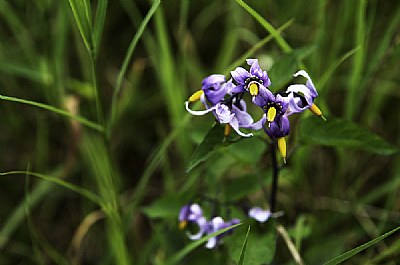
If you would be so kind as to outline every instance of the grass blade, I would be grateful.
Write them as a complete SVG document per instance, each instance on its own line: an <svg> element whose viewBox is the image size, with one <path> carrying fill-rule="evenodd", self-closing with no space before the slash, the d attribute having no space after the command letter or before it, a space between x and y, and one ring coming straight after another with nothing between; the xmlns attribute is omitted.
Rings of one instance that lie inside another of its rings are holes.
<svg viewBox="0 0 400 265"><path fill-rule="evenodd" d="M385 238L390 235L394 233L400 229L400 226L396 228L372 240L368 242L340 255L324 264L325 265L334 265L339 264L355 255L364 250L372 246Z"/></svg>
<svg viewBox="0 0 400 265"><path fill-rule="evenodd" d="M67 111L57 108L53 106L42 103L37 102L18 98L0 95L0 99L3 100L9 101L16 102L33 106L50 111L51 112L67 117L77 121L82 124L88 127L103 133L104 130L102 126L86 119L80 116L74 115Z"/></svg>
<svg viewBox="0 0 400 265"><path fill-rule="evenodd" d="M266 20L253 9L242 0L234 0L243 8L259 22L261 26L263 26L276 40L278 44L282 49L285 52L290 52L292 49L289 45L280 34L281 33L277 30Z"/></svg>
<svg viewBox="0 0 400 265"><path fill-rule="evenodd" d="M100 198L100 197L88 190L83 188L67 182L58 178L39 173L26 171L10 171L8 172L4 172L0 173L0 176L13 175L20 175L20 174L33 176L53 183L68 189L77 193L88 199L94 203L100 206L104 205L103 204Z"/></svg>
<svg viewBox="0 0 400 265"><path fill-rule="evenodd" d="M187 255L191 252L198 247L203 244L211 238L216 236L242 225L242 223L238 223L240 224L233 225L229 227L225 228L213 233L206 236L196 241L195 241L188 245L173 256L166 262L166 264L171 265L176 264L180 261Z"/></svg>
<svg viewBox="0 0 400 265"><path fill-rule="evenodd" d="M98 0L98 5L96 10L96 14L94 24L93 31L94 55L96 59L99 50L102 33L106 16L108 1L109 0L100 0L99 2Z"/></svg>
<svg viewBox="0 0 400 265"><path fill-rule="evenodd" d="M93 48L92 29L92 25L90 17L91 12L90 10L90 6L87 0L69 0L70 6L72 10L75 20L76 23L85 45L87 49L92 56L93 58L94 46Z"/></svg>
<svg viewBox="0 0 400 265"><path fill-rule="evenodd" d="M134 50L148 23L160 4L160 0L155 0L149 11L146 16L143 20L133 38L131 42L125 55L123 63L117 77L115 90L113 94L111 110L111 118L109 126L109 129L111 129L115 116L117 98L121 88L123 79L125 75L130 62L133 55Z"/></svg>
<svg viewBox="0 0 400 265"><path fill-rule="evenodd" d="M241 250L240 256L239 259L238 265L243 265L244 259L244 255L246 250L248 239L248 238L250 231L250 226L249 224L248 228L245 238L242 249Z"/></svg>

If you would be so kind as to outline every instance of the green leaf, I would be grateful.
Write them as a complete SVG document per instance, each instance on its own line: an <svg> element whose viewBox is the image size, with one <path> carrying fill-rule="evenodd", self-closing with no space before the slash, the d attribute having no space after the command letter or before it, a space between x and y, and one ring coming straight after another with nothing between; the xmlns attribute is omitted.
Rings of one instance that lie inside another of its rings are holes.
<svg viewBox="0 0 400 265"><path fill-rule="evenodd" d="M271 178L271 174L270 170L265 171L267 172L263 171L258 174L242 176L234 179L229 183L224 185L225 189L224 195L225 193L227 200L232 201L240 200L248 195L257 191L260 189L260 184L261 186L263 181L266 184L270 182Z"/></svg>
<svg viewBox="0 0 400 265"><path fill-rule="evenodd" d="M213 127L209 131L200 145L196 148L189 161L189 164L186 170L186 173L190 172L194 168L201 163L208 159L213 153L216 149L216 147L222 145L225 137L223 127L219 123L215 123Z"/></svg>
<svg viewBox="0 0 400 265"><path fill-rule="evenodd" d="M324 264L325 265L334 265L339 264L355 255L364 250L372 246L400 229L400 226L396 228L372 240L366 243L355 248L340 255Z"/></svg>
<svg viewBox="0 0 400 265"><path fill-rule="evenodd" d="M70 6L74 16L75 20L76 23L85 45L90 54L93 55L94 48L93 50L92 28L91 15L90 6L88 0L69 0Z"/></svg>
<svg viewBox="0 0 400 265"><path fill-rule="evenodd" d="M274 92L280 89L293 78L293 74L298 70L298 66L302 60L308 56L315 51L315 46L306 47L294 50L288 53L283 54L273 65L268 74L271 81L271 88Z"/></svg>
<svg viewBox="0 0 400 265"><path fill-rule="evenodd" d="M326 122L318 117L313 116L301 121L299 134L301 142L305 144L315 144L327 146L342 147L348 147L360 149L376 154L383 155L391 155L398 152L398 148L391 145L379 136L371 132L365 128L355 123L342 119L330 117Z"/></svg>
<svg viewBox="0 0 400 265"><path fill-rule="evenodd" d="M213 233L206 236L198 240L191 243L171 257L169 260L167 260L166 264L171 265L176 264L181 260L187 255L199 246L203 244L211 238L216 236L242 225L242 223L238 223L240 224L233 225L229 227L225 228Z"/></svg>
<svg viewBox="0 0 400 265"><path fill-rule="evenodd" d="M245 255L248 239L248 238L250 231L250 226L249 224L248 228L245 238L242 249L241 250L240 256L239 259L238 265L243 265L244 259L244 253Z"/></svg>
<svg viewBox="0 0 400 265"><path fill-rule="evenodd" d="M249 233L247 237L246 254L246 265L252 265L269 264L273 260L275 253L276 237L275 220L270 219L267 223L263 224L263 229L260 231L255 231L258 229L253 229L252 233ZM243 239L244 229L237 229L233 235L228 240L224 241L228 248L231 257L235 258L241 255L243 247ZM257 225L252 226L256 228L257 228Z"/></svg>
<svg viewBox="0 0 400 265"><path fill-rule="evenodd" d="M103 29L106 16L107 7L108 3L108 0L99 0L98 3L97 10L96 8L96 13L93 30L94 53L96 57L97 56L99 49L101 37Z"/></svg>

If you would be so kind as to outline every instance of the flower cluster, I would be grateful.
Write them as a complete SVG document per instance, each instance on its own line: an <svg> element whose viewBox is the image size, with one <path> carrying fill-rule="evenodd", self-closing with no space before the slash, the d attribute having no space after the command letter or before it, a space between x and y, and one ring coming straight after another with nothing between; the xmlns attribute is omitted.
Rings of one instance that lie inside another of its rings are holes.
<svg viewBox="0 0 400 265"><path fill-rule="evenodd" d="M208 235L241 222L238 218L233 218L228 221L224 221L223 217L216 216L209 220L203 215L203 211L201 207L196 203L191 204L187 204L182 207L180 211L178 219L179 221L179 228L184 229L189 225L187 224L192 224L196 226L197 232L194 234L187 232L189 239L194 240L198 240L204 236L202 235ZM265 223L268 219L281 216L283 214L280 212L276 213L272 213L268 210L264 210L259 207L254 207L249 209L248 214L249 217L261 223ZM222 243L223 237L233 232L229 229L228 231L218 235L209 239L205 245L206 248L211 249Z"/></svg>
<svg viewBox="0 0 400 265"><path fill-rule="evenodd" d="M269 89L271 82L266 71L263 71L260 67L257 59L247 59L246 62L250 67L249 71L241 67L237 67L231 74L231 78L227 82L224 75L214 74L207 77L203 80L201 89L193 94L185 103L186 108L188 112L194 115L203 115L207 113L212 112L218 122L225 125L225 135L228 136L231 127L240 135L244 137L249 137L254 134L242 132L241 128L255 130L263 128L266 134L272 139L277 139L278 147L281 154L284 160L286 159L286 142L284 137L288 135L290 130L289 116L295 113L300 113L309 108L315 114L324 118L321 111L314 103L314 101L318 94L314 85L309 75L303 69L294 74L294 77L302 76L307 79L306 84L295 84L288 86L285 92L277 93L272 93ZM253 103L262 109L264 113L262 117L255 123L252 117L246 110L246 103L243 98L245 94L250 94ZM204 106L206 110L196 111L189 108L189 103L200 100Z"/></svg>
<svg viewBox="0 0 400 265"><path fill-rule="evenodd" d="M182 207L179 214L179 225L180 229L184 229L188 223L192 223L198 226L198 232L195 234L186 233L191 240L197 240L201 238L205 234L211 234L225 228L227 228L233 225L240 223L240 220L235 218L228 221L224 221L222 217L218 216L214 217L210 220L208 220L203 216L203 212L201 208L198 204L194 203L195 204L189 204ZM232 232L231 230L223 233L209 239L206 244L205 247L210 249L215 248L218 244L222 243L222 238Z"/></svg>

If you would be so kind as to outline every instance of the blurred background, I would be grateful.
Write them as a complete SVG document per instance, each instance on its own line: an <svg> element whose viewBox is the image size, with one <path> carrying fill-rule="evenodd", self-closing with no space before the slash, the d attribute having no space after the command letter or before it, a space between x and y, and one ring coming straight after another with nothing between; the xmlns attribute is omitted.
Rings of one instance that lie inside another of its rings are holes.
<svg viewBox="0 0 400 265"><path fill-rule="evenodd" d="M0 264L117 264L118 260L130 260L132 264L164 264L167 258L190 243L184 231L178 229L177 215L181 206L194 198L201 201L199 193L222 201L231 200L268 206L260 187L260 178L267 187L270 182L270 164L266 137L262 132L256 137L218 148L205 162L185 174L192 153L214 123L212 115L192 118L184 109L184 101L194 92L200 89L202 78L214 73L228 74L238 66L246 66L244 58L258 58L263 69L273 72L271 90L282 91L291 81L290 76L300 68L307 69L319 92L317 103L327 117L340 117L359 124L397 147L400 143L399 69L400 49L400 6L397 1L328 1L251 0L245 1L276 29L280 30L284 43L278 41L236 1L226 0L211 1L199 0L162 1L141 34L120 84L118 80L130 44L154 2L126 0L89 1L94 23L98 17L96 12L104 4L106 13L94 59L85 45L68 1L48 0L29 1L19 0L12 1L0 0L0 95L44 103L99 124L105 129L103 133L51 111L5 99L1 101L0 149L1 173L15 170L38 172L76 185L97 195L112 206L110 212L104 211L91 200L69 189L34 176L15 174L0 176ZM292 119L288 165L281 171L277 207L286 214L278 220L289 232L306 264L319 264L399 226L400 208L398 189L400 182L400 155L380 155L351 148L306 145L299 142L298 129L304 115ZM348 264L396 264L400 261L398 235L394 235L352 258ZM201 247L188 256L182 264L230 264L229 249L206 250ZM273 264L295 264L282 239L278 238ZM243 219L246 214L234 206L231 214ZM251 109L255 120L262 116L260 111ZM245 238L246 226L237 231ZM122 249L116 242L124 242Z"/></svg>

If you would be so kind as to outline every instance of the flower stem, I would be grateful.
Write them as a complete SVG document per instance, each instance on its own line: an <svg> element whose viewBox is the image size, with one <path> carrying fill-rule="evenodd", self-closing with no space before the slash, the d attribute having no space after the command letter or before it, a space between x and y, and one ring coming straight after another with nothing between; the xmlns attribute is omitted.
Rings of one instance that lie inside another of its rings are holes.
<svg viewBox="0 0 400 265"><path fill-rule="evenodd" d="M276 153L276 141L274 140L270 145L271 154L272 170L273 170L272 179L271 191L270 200L270 209L271 213L275 213L276 211L276 199L277 195L278 181L279 171Z"/></svg>

